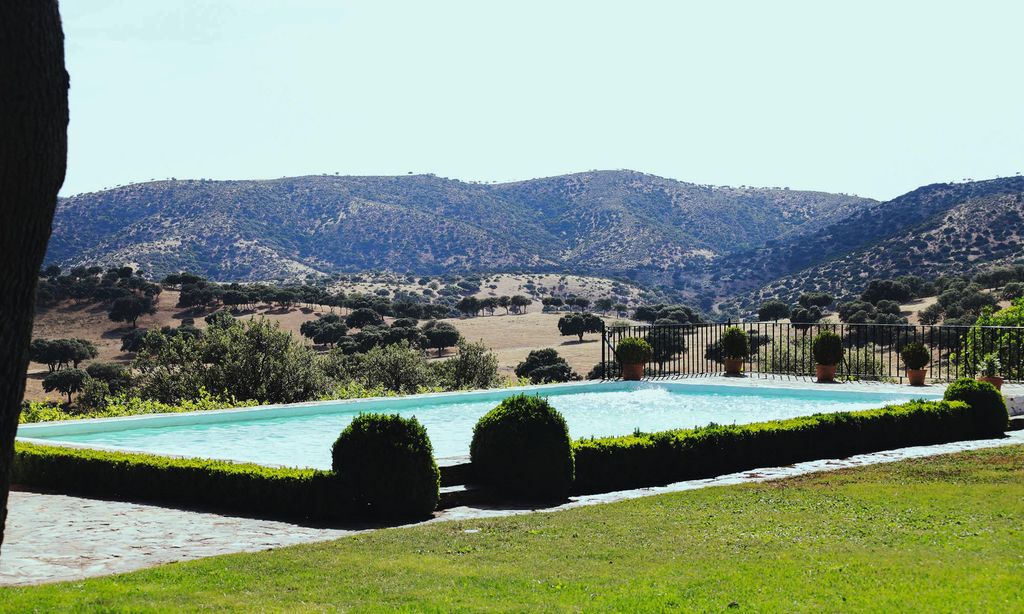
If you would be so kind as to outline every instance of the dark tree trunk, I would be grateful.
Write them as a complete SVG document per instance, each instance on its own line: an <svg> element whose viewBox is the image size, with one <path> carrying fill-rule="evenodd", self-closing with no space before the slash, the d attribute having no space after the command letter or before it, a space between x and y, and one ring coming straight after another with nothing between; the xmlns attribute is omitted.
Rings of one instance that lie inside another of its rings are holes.
<svg viewBox="0 0 1024 614"><path fill-rule="evenodd" d="M56 0L4 0L0 5L0 545L6 520L13 446L24 390L33 318L37 278L49 237L58 192L63 182L66 168L69 79L65 69L63 34Z"/></svg>

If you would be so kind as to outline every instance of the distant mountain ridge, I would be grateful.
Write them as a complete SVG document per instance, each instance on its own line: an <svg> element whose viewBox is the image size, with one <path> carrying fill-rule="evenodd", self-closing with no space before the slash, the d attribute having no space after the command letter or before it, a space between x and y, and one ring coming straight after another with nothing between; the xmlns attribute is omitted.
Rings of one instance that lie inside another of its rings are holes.
<svg viewBox="0 0 1024 614"><path fill-rule="evenodd" d="M801 292L816 290L842 296L860 291L873 278L889 278L907 274L915 274L931 278L941 275L973 273L984 268L1024 261L1024 177L1017 176L962 184L935 184L922 187L889 201L871 205L852 215L805 236L735 255L736 265L749 273L728 290L737 297L735 304L742 310L750 310L766 298L795 299Z"/></svg>
<svg viewBox="0 0 1024 614"><path fill-rule="evenodd" d="M783 189L715 187L686 183L631 171L598 171L502 184L477 184L425 175L386 177L311 176L261 181L174 180L137 184L60 200L47 261L60 264L133 262L157 274L186 269L220 280L272 279L375 269L434 274L447 272L533 270L625 276L647 283L679 283L682 263L709 258L796 232L808 232L874 202L859 197Z"/></svg>
<svg viewBox="0 0 1024 614"><path fill-rule="evenodd" d="M595 171L500 184L470 183L428 175L366 177L316 176L246 181L174 180L137 184L60 200L46 262L63 265L133 263L156 275L186 269L217 280L271 280L376 270L428 274L480 272L557 272L625 278L659 289L672 297L729 314L747 315L769 296L793 301L803 291L820 290L842 297L858 292L871 279L914 273L929 275L966 273L996 264L1024 261L1024 177L929 185L884 202L847 195L773 188L724 187L693 184L631 171Z"/></svg>

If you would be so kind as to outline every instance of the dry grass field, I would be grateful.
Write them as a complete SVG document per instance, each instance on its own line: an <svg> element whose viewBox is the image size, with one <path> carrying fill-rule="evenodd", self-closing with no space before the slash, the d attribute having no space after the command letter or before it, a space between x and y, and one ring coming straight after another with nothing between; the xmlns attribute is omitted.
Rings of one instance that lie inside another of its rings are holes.
<svg viewBox="0 0 1024 614"><path fill-rule="evenodd" d="M530 350L550 347L556 349L577 373L584 375L601 359L600 334L586 334L581 344L576 336L564 337L559 335L557 324L560 314L542 313L538 311L519 315L500 315L463 319L449 319L466 339L472 341L481 341L496 353L502 373L512 374L514 367L526 357Z"/></svg>

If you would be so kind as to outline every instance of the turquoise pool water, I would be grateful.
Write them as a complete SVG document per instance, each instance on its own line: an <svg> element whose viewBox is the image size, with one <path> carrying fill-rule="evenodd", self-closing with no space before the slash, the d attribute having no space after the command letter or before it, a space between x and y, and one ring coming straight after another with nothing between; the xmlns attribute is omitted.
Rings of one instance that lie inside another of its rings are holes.
<svg viewBox="0 0 1024 614"><path fill-rule="evenodd" d="M399 399L350 401L196 413L27 425L20 426L18 436L167 454L236 460L276 465L330 468L330 446L353 417L363 412L385 412L417 417L426 427L438 458L468 454L473 426L480 417L515 390L413 396ZM709 423L738 424L826 412L872 408L917 398L938 396L907 388L906 392L865 392L838 389L806 389L700 385L665 382L611 382L533 387L523 392L545 396L566 417L572 438L629 434L635 430L650 431L701 426Z"/></svg>

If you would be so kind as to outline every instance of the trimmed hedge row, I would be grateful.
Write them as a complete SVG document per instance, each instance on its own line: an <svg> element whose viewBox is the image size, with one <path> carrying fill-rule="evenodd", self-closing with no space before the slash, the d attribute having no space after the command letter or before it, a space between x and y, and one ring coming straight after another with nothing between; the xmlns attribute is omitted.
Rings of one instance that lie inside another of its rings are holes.
<svg viewBox="0 0 1024 614"><path fill-rule="evenodd" d="M819 414L791 419L743 425L719 426L578 441L574 443L576 474L574 489L577 493L592 493L668 483L685 479L704 478L760 467L780 466L802 461L837 457L909 446L933 444L973 438L1000 436L1002 429L995 427L999 420L980 419L978 414L987 410L958 401L914 402L865 411Z"/></svg>
<svg viewBox="0 0 1024 614"><path fill-rule="evenodd" d="M11 478L13 483L53 489L60 492L128 500L141 500L167 504L204 507L251 516L323 520L335 520L350 516L353 505L333 473L308 469L272 468L258 465L199 459L175 458L137 453L126 453L16 442Z"/></svg>

